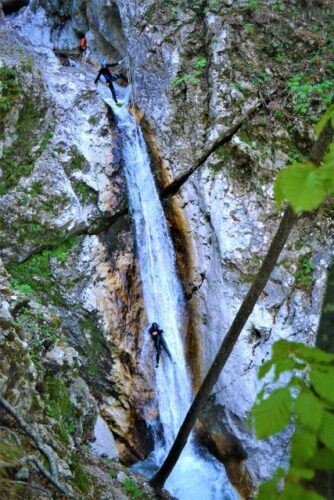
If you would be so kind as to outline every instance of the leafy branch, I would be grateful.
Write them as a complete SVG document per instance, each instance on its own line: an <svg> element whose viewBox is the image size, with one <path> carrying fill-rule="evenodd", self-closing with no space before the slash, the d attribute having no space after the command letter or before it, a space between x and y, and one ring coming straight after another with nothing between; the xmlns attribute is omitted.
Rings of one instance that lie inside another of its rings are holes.
<svg viewBox="0 0 334 500"><path fill-rule="evenodd" d="M284 169L279 173L275 185L275 195L278 208L282 205L283 201L287 201L292 207L296 213L312 210L321 205L327 196L334 194L334 143L332 143L324 157L320 166L315 165L312 161L294 162ZM331 105L326 113L316 128L317 135L320 134L329 119L334 127L334 105Z"/></svg>
<svg viewBox="0 0 334 500"><path fill-rule="evenodd" d="M258 500L265 500L272 498L303 498L314 500L325 498L308 488L307 482L313 479L317 470L330 470L334 468L334 394L333 390L334 374L334 355L301 343L280 340L274 344L272 358L261 366L259 373L260 380L271 371L274 381L278 381L281 375L288 372L291 380L283 387L278 388L267 397L265 395L268 383L265 384L251 413L251 417L257 439L265 439L282 430L292 422L295 429L292 439L291 448L290 467L288 471L280 468L271 480L262 484L259 489Z"/></svg>

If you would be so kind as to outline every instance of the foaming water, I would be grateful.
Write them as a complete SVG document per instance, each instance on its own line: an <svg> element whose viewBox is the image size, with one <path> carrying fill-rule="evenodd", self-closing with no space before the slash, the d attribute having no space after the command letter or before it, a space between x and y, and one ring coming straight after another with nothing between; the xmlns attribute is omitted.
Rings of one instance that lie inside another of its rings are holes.
<svg viewBox="0 0 334 500"><path fill-rule="evenodd" d="M174 364L162 353L160 364L156 371L156 395L159 411L159 416L163 431L163 438L156 438L154 451L147 460L138 464L133 468L149 477L161 465L176 436L192 400L191 384L185 359L183 341L184 330L182 322L185 310L182 288L176 272L174 251L167 225L150 166L150 161L143 135L133 116L128 111L126 105L119 107L109 97L108 90L101 87L101 93L108 105L112 108L122 140L122 149L131 215L135 226L136 240L144 302L148 323L157 322L164 331L164 336L172 356ZM200 452L195 446L191 436L176 466L166 483L166 487L173 495L181 500L213 500L220 499L233 500L239 498L227 479L224 467L206 452ZM153 363L146 357L151 340L147 332L143 332L142 363Z"/></svg>

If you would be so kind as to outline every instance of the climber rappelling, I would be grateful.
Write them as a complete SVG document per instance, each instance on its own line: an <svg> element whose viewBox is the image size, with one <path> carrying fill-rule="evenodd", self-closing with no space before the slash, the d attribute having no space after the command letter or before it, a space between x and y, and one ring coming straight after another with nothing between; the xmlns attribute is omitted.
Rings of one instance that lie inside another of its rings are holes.
<svg viewBox="0 0 334 500"><path fill-rule="evenodd" d="M158 367L159 363L159 361L162 349L164 349L164 350L169 358L174 364L172 357L165 340L163 336L163 330L159 328L158 324L154 322L148 330L154 343L156 351L156 365L154 366Z"/></svg>
<svg viewBox="0 0 334 500"><path fill-rule="evenodd" d="M105 60L101 60L101 67L95 80L95 84L97 84L102 75L105 80L107 85L110 89L114 100L117 105L122 105L117 99L116 92L113 83L117 80L121 80L128 84L128 79L124 75L119 72L111 73L109 68L118 66L122 64L123 60L113 63L108 64Z"/></svg>

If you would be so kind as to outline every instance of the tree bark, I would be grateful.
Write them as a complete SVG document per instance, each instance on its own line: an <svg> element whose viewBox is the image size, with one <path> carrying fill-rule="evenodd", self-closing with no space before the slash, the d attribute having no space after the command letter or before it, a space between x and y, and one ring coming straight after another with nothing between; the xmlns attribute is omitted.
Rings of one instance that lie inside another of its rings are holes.
<svg viewBox="0 0 334 500"><path fill-rule="evenodd" d="M297 217L289 206L285 211L269 249L259 270L252 283L250 288L237 313L206 376L203 381L199 390L184 420L173 444L164 462L160 468L150 481L153 488L161 489L175 465L186 443L200 411L206 402L218 378L228 359L239 336L266 284L293 227ZM310 160L315 164L319 165L333 138L333 131L330 120L329 120L314 145L310 154Z"/></svg>

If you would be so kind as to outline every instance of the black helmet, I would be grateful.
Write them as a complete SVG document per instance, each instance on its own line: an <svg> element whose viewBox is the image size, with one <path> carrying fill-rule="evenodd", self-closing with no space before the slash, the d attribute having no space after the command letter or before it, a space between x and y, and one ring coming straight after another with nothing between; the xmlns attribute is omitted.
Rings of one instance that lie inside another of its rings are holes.
<svg viewBox="0 0 334 500"><path fill-rule="evenodd" d="M156 331L157 330L159 329L159 325L155 322L153 322L152 325L152 329Z"/></svg>

